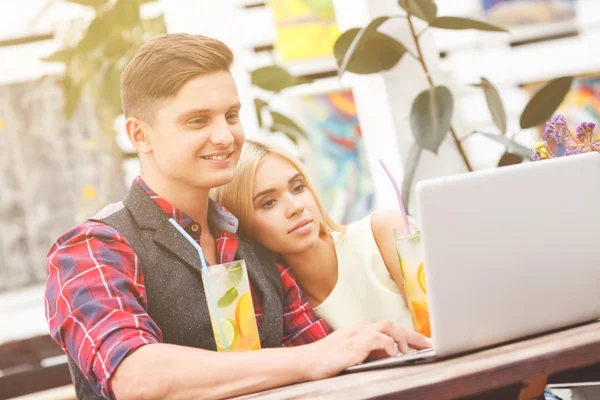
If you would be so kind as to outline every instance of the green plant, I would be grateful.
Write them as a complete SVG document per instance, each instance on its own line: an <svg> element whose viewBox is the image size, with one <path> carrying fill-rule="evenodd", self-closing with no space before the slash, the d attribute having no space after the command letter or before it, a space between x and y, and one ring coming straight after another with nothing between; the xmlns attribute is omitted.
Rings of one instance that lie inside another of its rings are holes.
<svg viewBox="0 0 600 400"><path fill-rule="evenodd" d="M474 19L448 16L437 16L437 7L434 0L398 0L399 7L405 12L401 15L376 17L364 28L352 28L341 34L334 46L334 53L338 66L338 72L340 76L347 71L358 74L370 74L382 72L392 68L407 54L419 63L430 87L418 94L413 102L410 115L410 124L415 143L409 152L406 162L402 193L407 203L415 171L422 151L427 150L437 154L438 149L449 132L467 169L471 171L471 166L461 142L473 134L480 134L505 146L505 152L499 161L498 166L520 163L531 155L529 149L513 140L515 133L508 135L505 110L500 95L492 83L487 78L481 78L481 82L471 85L482 89L498 132L490 133L475 131L459 138L451 123L454 107L453 93L445 86L434 84L422 52L420 38L424 31L430 28L456 30L472 29L493 32L508 32L504 28ZM525 107L520 119L520 128L524 129L538 125L548 119L558 107L571 86L572 77L563 77L551 81L538 92ZM417 54L412 52L401 42L377 30L385 22L398 19L407 21ZM418 34L415 27L414 18L424 21L426 25Z"/></svg>
<svg viewBox="0 0 600 400"><path fill-rule="evenodd" d="M67 119L71 118L82 96L87 96L94 102L103 128L109 133L113 133L112 124L115 118L122 113L120 95L120 76L127 64L145 40L152 36L166 31L163 15L148 19L142 19L140 15L140 5L157 0L65 0L94 10L95 16L83 32L75 25L67 35L67 42L63 48L43 59L43 61L65 63L65 72L62 82L65 101L64 112ZM82 37L74 42L70 40L78 37Z"/></svg>
<svg viewBox="0 0 600 400"><path fill-rule="evenodd" d="M263 95L263 98L255 98L254 103L257 114L258 123L260 128L268 129L272 132L280 132L284 134L295 143L300 139L304 139L308 141L308 137L305 131L295 122L290 118L270 108L269 101L265 100ZM296 77L291 74L283 67L273 65L259 68L251 72L251 83L255 86L265 91L268 97L274 97L284 89L301 84L310 83L311 79L300 78ZM269 126L263 118L266 111L271 118L272 122Z"/></svg>
<svg viewBox="0 0 600 400"><path fill-rule="evenodd" d="M111 200L111 196L121 191L123 186L121 166L123 160L126 156L116 144L115 137L114 121L122 112L120 93L120 76L126 66L143 43L152 36L167 31L162 14L146 20L140 16L140 6L156 0L62 0L94 10L94 18L85 27L81 28L82 20L74 20L65 37L63 48L42 59L48 62L57 62L65 64L65 72L61 79L64 98L64 114L67 119L71 119L81 99L86 98L93 102L98 124L104 134L99 142L93 143L94 147L105 149L110 156L103 173L104 179L95 199L99 204Z"/></svg>

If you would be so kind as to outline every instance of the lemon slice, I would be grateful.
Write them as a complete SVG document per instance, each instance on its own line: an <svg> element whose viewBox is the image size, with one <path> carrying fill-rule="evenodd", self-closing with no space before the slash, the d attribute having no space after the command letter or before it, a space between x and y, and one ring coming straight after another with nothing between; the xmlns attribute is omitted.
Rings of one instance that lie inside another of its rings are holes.
<svg viewBox="0 0 600 400"><path fill-rule="evenodd" d="M235 322L231 319L221 319L221 323L223 330L227 347L231 347L237 338L237 330ZM223 350L225 349L219 328L213 319L213 328L215 339L216 345L219 350Z"/></svg>
<svg viewBox="0 0 600 400"><path fill-rule="evenodd" d="M418 267L417 277L419 285L424 294L427 294L426 281L424 270L424 266L422 262Z"/></svg>

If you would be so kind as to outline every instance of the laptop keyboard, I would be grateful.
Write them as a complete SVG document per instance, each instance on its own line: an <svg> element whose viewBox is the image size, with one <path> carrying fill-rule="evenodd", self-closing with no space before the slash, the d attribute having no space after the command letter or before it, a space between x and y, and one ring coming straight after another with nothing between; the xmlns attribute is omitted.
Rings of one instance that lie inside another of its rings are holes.
<svg viewBox="0 0 600 400"><path fill-rule="evenodd" d="M419 355L419 356L423 356L431 354L435 354L435 352L433 348L427 348L429 349L425 349L419 350L411 349L406 353L404 354L400 353L395 357L404 357L411 356L411 357Z"/></svg>
<svg viewBox="0 0 600 400"><path fill-rule="evenodd" d="M366 370L376 368L390 366L400 365L411 362L418 362L433 359L432 357L435 356L435 350L431 347L430 349L416 350L410 350L405 354L400 353L394 357L390 357L372 361L370 361L347 368L349 372Z"/></svg>

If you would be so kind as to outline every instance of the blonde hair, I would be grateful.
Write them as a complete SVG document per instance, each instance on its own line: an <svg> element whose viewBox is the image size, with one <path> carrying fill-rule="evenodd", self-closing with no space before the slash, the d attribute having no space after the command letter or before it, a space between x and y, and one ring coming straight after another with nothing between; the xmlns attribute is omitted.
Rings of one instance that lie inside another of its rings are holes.
<svg viewBox="0 0 600 400"><path fill-rule="evenodd" d="M307 187L312 193L315 198L320 214L320 232L327 233L334 231L341 232L345 231L345 227L335 223L327 213L310 181L306 172L299 161L285 151L274 146L257 140L246 140L241 152L240 158L236 168L236 174L230 183L211 190L211 197L238 218L240 231L249 237L253 239L252 230L254 215L254 206L253 202L254 184L256 173L261 164L266 157L272 155L280 157L291 163L303 177Z"/></svg>
<svg viewBox="0 0 600 400"><path fill-rule="evenodd" d="M158 105L163 101L174 97L186 82L198 75L230 70L234 57L230 48L219 40L199 35L178 34L160 34L150 39L141 47L127 66L121 76L121 95L122 107L125 117L134 117L150 123Z"/></svg>

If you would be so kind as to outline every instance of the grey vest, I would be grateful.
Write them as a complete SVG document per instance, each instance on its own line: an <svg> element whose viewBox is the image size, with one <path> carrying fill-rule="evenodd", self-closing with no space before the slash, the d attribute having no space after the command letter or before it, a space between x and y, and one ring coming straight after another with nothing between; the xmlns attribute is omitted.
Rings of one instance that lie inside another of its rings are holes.
<svg viewBox="0 0 600 400"><path fill-rule="evenodd" d="M174 344L211 350L216 348L200 273L200 260L196 250L168 221L167 217L151 198L147 196L138 184L134 182L122 202L109 205L90 219L102 222L114 228L126 238L139 260L143 272L148 303L148 313L161 329L164 343ZM259 330L262 347L280 347L283 335L282 288L279 274L272 256L266 249L241 237L235 259L245 259L254 292L259 292L264 308L264 322ZM73 361L69 359L72 376L78 399L101 399L93 391L87 380Z"/></svg>

